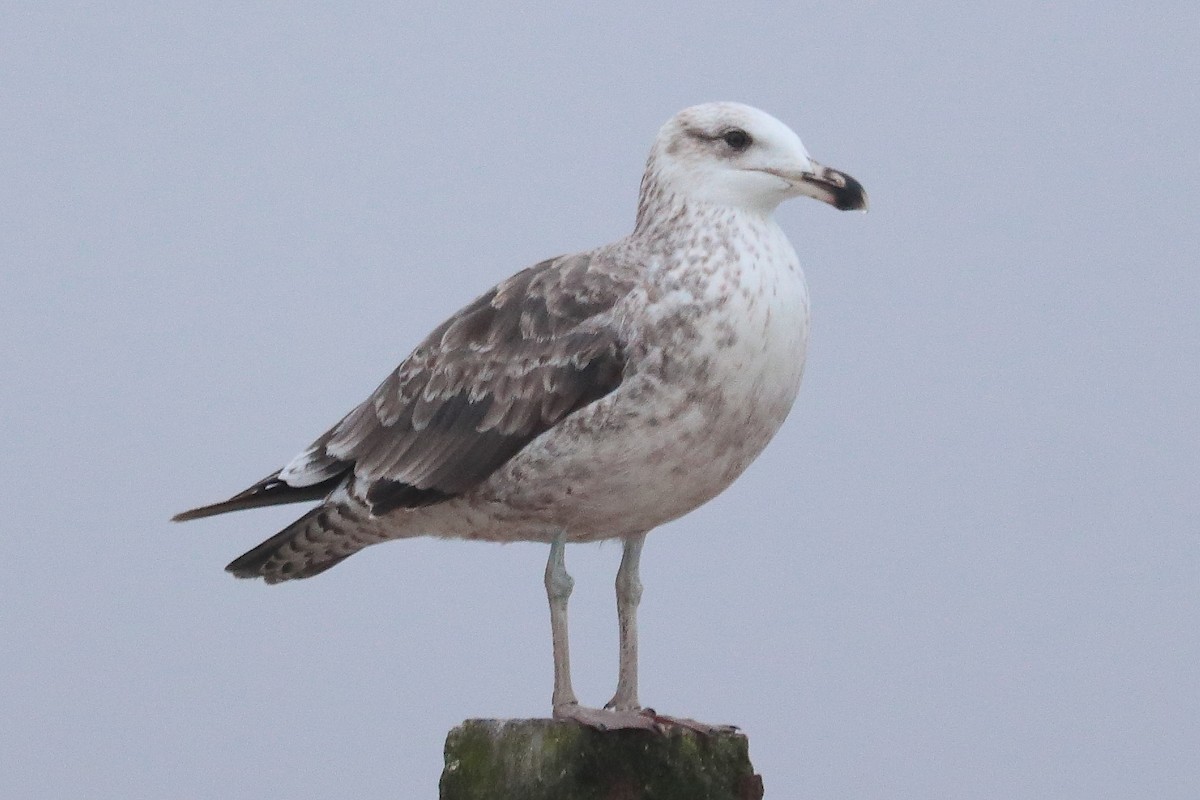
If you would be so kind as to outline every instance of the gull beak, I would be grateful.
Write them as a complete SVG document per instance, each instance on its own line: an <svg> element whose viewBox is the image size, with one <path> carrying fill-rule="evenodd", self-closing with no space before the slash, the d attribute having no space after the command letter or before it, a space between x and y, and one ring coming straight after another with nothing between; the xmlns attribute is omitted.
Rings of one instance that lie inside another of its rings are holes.
<svg viewBox="0 0 1200 800"><path fill-rule="evenodd" d="M868 198L863 186L854 178L845 173L809 160L807 169L800 171L764 170L785 180L792 186L796 193L818 199L831 205L840 210L861 210L865 212L868 207Z"/></svg>
<svg viewBox="0 0 1200 800"><path fill-rule="evenodd" d="M797 186L801 193L827 203L840 210L860 210L866 212L868 208L868 197L862 185L850 175L810 160L811 170L801 176L800 182Z"/></svg>

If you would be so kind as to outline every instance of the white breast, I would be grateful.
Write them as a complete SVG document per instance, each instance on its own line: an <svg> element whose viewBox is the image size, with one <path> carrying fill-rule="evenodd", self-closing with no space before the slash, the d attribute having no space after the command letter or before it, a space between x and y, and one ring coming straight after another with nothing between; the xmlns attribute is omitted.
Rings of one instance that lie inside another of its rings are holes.
<svg viewBox="0 0 1200 800"><path fill-rule="evenodd" d="M562 529L574 540L602 539L646 531L695 509L730 485L759 454L782 424L797 394L804 363L808 329L808 291L794 251L774 222L757 217L725 226L723 240L695 242L689 249L673 251L647 271L645 290L634 292L619 314L625 320L630 362L623 382L614 392L568 418L517 455L488 481L476 498L492 514L487 537L545 539Z"/></svg>
<svg viewBox="0 0 1200 800"><path fill-rule="evenodd" d="M809 322L807 286L794 251L773 221L750 228L735 269L729 271L737 277L717 277L722 300L713 303L706 324L707 334L697 345L693 361L711 365L705 377L715 401L703 408L705 415L701 458L691 458L696 493L708 499L728 486L760 453L785 419L797 395L804 366Z"/></svg>
<svg viewBox="0 0 1200 800"><path fill-rule="evenodd" d="M639 363L621 388L597 405L596 415L582 414L579 422L594 425L593 435L584 434L593 464L605 466L590 472L571 492L593 536L611 535L614 525L646 530L690 511L724 490L756 458L782 424L797 394L804 365L808 328L808 291L795 252L775 223L757 219L730 241L733 253L716 251L679 259L669 274L659 277L660 295L637 312L645 322Z"/></svg>

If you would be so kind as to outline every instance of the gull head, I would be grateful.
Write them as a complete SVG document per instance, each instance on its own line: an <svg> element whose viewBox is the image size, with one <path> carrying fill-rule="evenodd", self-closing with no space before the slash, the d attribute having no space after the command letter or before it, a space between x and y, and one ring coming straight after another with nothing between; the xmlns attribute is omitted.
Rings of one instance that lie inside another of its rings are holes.
<svg viewBox="0 0 1200 800"><path fill-rule="evenodd" d="M643 192L655 185L658 190L692 201L769 214L783 201L798 196L810 196L843 210L867 210L867 196L861 184L849 175L812 161L799 137L788 126L761 110L740 103L716 102L689 107L675 115L660 130L649 159Z"/></svg>

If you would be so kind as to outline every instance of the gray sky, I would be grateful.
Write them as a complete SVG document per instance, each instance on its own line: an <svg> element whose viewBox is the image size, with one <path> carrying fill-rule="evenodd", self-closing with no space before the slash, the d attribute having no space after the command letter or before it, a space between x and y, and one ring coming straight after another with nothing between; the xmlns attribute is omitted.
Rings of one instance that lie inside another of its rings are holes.
<svg viewBox="0 0 1200 800"><path fill-rule="evenodd" d="M621 2L583 10L527 2L524 11L446 11L443 4L8 4L0 15L0 404L8 446L0 477L7 514L0 565L0 797L25 798L434 797L445 731L467 716L545 716L552 686L549 631L541 578L546 548L418 540L376 547L314 580L274 587L232 580L221 567L299 514L288 507L172 527L170 513L235 492L279 466L367 394L432 326L496 281L538 259L607 242L629 231L643 161L659 124L682 106L717 98L754 103L795 127L816 159L859 177L872 195L868 217L795 200L778 214L804 261L813 295L813 335L805 383L794 413L766 454L720 499L651 535L643 559L642 700L662 711L743 726L770 798L1194 798L1200 795L1200 243L1196 3L685 3L669 12ZM614 545L569 547L576 688L585 702L603 703L616 685L616 631L611 582L621 550Z"/></svg>

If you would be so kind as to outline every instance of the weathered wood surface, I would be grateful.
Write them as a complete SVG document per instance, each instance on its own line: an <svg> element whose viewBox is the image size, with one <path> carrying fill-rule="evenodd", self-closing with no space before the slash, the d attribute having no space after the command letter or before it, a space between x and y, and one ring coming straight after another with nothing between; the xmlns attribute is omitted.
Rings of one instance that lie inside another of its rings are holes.
<svg viewBox="0 0 1200 800"><path fill-rule="evenodd" d="M675 727L664 733L639 730L600 731L571 722L544 719L512 720L469 719L449 733L445 747L445 765L440 784L440 800L707 800L762 800L762 779L755 775L748 756L748 741L741 732L702 734Z"/></svg>

